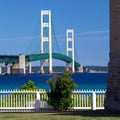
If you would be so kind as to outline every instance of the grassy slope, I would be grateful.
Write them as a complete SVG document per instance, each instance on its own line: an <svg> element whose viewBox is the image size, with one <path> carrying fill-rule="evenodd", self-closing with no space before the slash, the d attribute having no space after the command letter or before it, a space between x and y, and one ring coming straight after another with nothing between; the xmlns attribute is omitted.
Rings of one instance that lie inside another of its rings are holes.
<svg viewBox="0 0 120 120"><path fill-rule="evenodd" d="M77 111L75 112L52 112L46 113L48 112L34 113L0 113L0 120L120 120L120 116L119 112L115 113L117 112L112 113L114 112L98 111Z"/></svg>

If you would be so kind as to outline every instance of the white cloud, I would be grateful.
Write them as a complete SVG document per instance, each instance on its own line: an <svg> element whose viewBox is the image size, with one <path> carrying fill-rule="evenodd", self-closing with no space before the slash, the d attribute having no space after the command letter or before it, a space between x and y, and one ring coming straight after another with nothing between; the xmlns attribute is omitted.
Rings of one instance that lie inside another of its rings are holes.
<svg viewBox="0 0 120 120"><path fill-rule="evenodd" d="M100 34L107 33L108 35L109 31L110 30L103 30L99 31L94 31L82 32L74 34L77 36L78 35L85 35L96 34Z"/></svg>
<svg viewBox="0 0 120 120"><path fill-rule="evenodd" d="M22 37L14 37L4 38L0 38L0 41L9 41L12 40L10 41L17 40L29 40L33 39L40 38L40 36L24 36Z"/></svg>

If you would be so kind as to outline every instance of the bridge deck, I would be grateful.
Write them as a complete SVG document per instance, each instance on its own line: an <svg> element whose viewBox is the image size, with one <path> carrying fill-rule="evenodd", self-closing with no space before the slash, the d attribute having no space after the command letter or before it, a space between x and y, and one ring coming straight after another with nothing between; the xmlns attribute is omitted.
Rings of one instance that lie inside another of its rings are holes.
<svg viewBox="0 0 120 120"><path fill-rule="evenodd" d="M35 54L25 55L26 61L27 62L35 61L48 59L49 57L49 53L45 53L43 54ZM0 55L0 63L5 63L6 62L10 63L14 62L18 62L19 58L19 55ZM57 59L70 63L72 63L72 58L69 57L65 55L57 53L52 53L52 58ZM74 61L75 65L75 67L80 67L80 64L78 62Z"/></svg>

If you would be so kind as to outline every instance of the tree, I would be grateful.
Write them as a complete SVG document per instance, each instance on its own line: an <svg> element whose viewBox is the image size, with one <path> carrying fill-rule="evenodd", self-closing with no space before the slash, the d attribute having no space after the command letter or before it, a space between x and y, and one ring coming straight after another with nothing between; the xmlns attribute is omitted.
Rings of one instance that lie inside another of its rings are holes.
<svg viewBox="0 0 120 120"><path fill-rule="evenodd" d="M28 80L28 82L27 83L23 83L25 84L21 87L22 91L23 89L28 90L34 90L38 88L35 86L33 81L32 80Z"/></svg>
<svg viewBox="0 0 120 120"><path fill-rule="evenodd" d="M72 91L75 87L76 89L76 84L74 83L72 78L71 77L71 73L65 69L62 74L61 76L56 75L52 77L52 78L47 81L48 84L50 85L51 91L52 92L48 93L48 103L52 106L53 106L54 109L59 110L66 110L72 107Z"/></svg>

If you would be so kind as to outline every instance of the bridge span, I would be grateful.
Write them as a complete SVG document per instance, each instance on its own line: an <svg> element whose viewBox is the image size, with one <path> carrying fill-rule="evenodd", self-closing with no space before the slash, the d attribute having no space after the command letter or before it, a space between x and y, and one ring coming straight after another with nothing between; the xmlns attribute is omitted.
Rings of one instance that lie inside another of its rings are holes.
<svg viewBox="0 0 120 120"><path fill-rule="evenodd" d="M29 66L29 73L31 73L31 62L36 61L42 60L45 61L49 59L49 53L45 53L41 54L37 54L21 55L0 55L0 73L2 73L1 69L3 62L6 65L7 69L7 74L17 74L26 73L25 70L25 66ZM52 57L53 59L57 59L65 62L69 64L71 64L73 60L68 56L58 53L52 53ZM77 63L79 62L74 61L75 68L76 68L81 71L80 68L82 67L81 64Z"/></svg>

